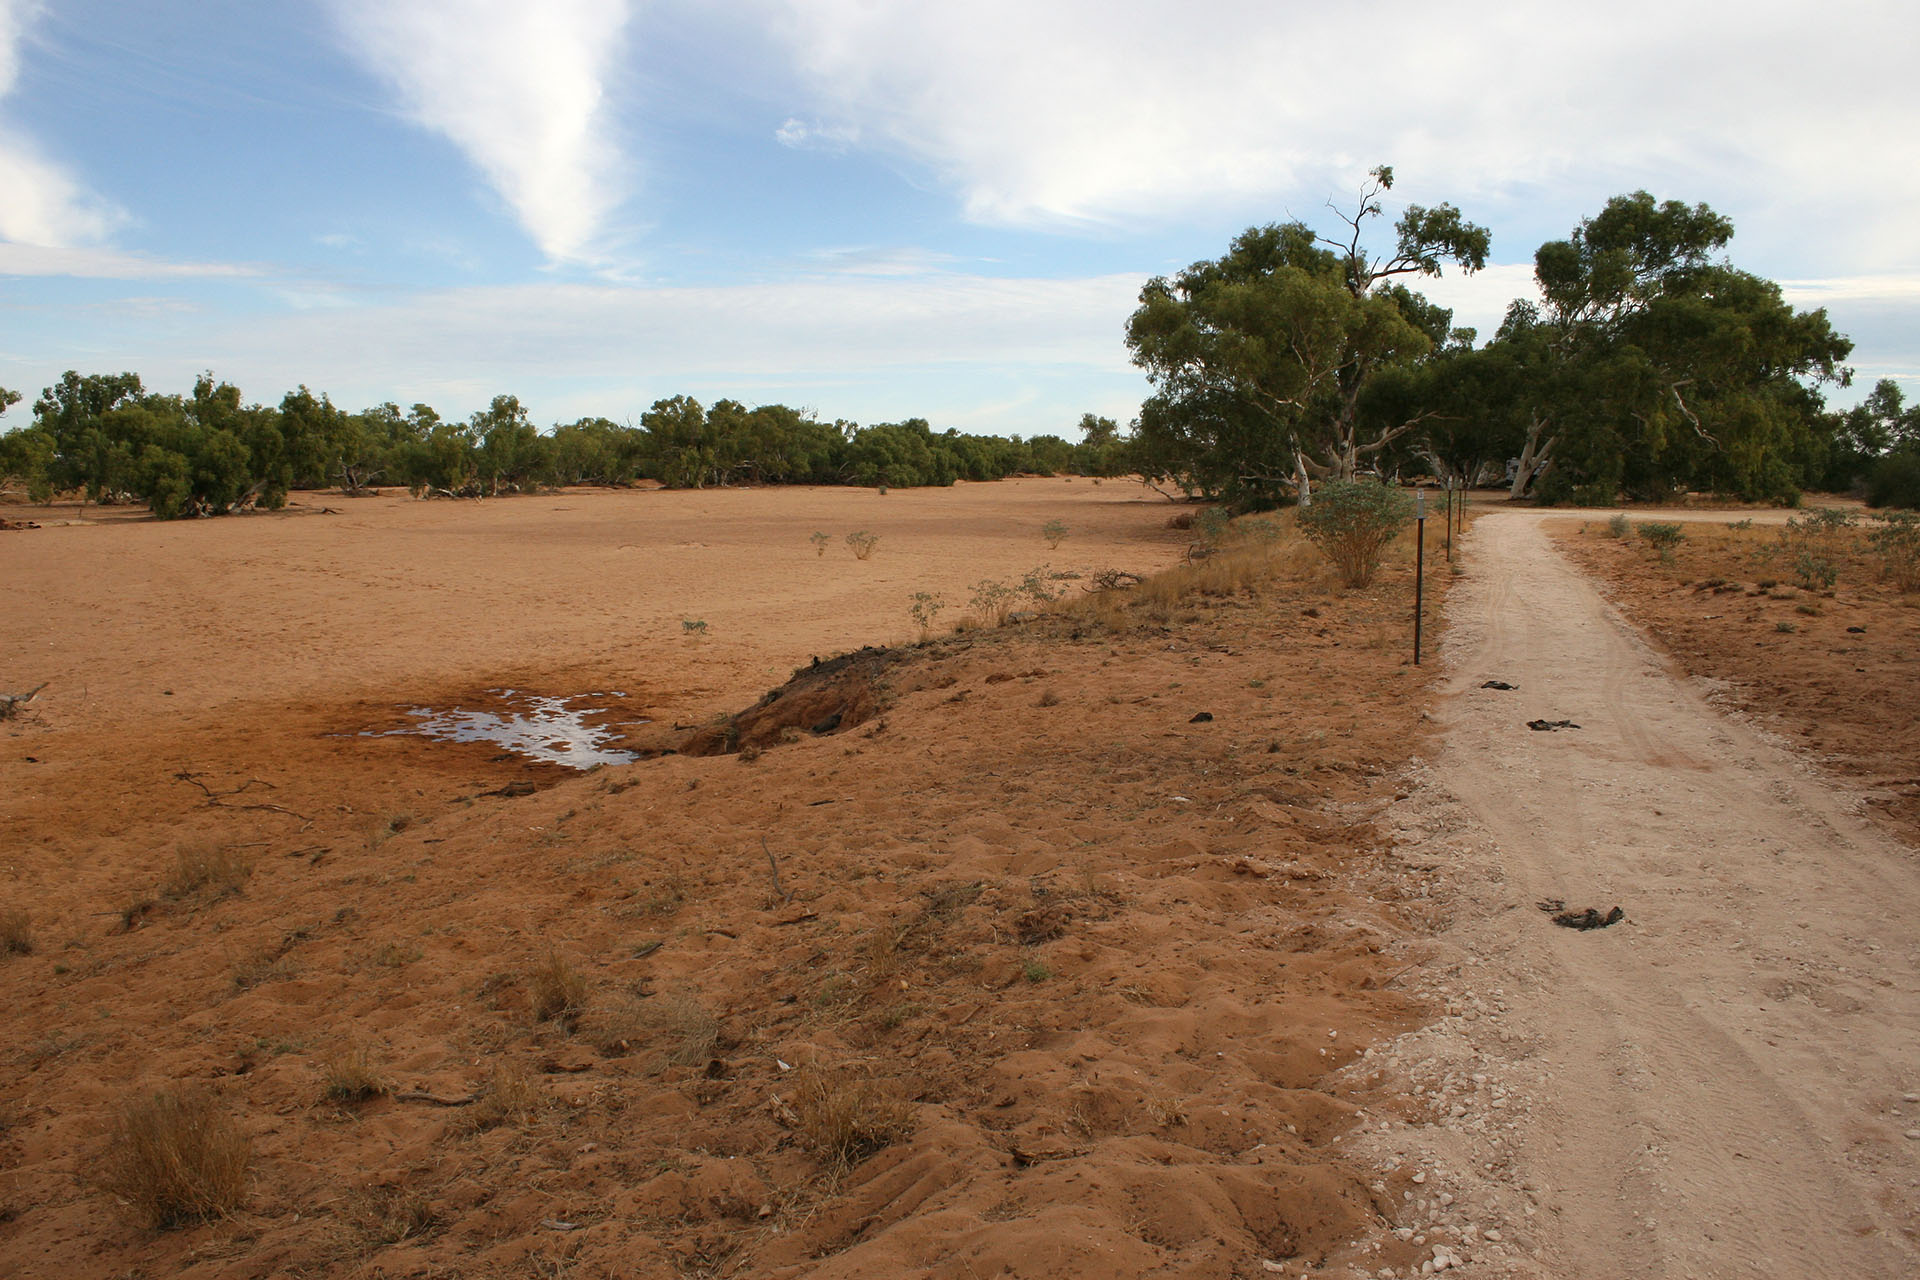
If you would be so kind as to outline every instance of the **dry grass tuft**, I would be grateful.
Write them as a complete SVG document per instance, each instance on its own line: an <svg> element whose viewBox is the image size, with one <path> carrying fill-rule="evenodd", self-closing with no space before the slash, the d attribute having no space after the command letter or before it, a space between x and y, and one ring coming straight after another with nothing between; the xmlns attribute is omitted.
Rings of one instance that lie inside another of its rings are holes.
<svg viewBox="0 0 1920 1280"><path fill-rule="evenodd" d="M691 992L677 991L646 1002L626 996L596 1007L582 1021L582 1032L598 1051L609 1056L626 1056L649 1048L659 1053L655 1068L702 1065L711 1059L719 1038L719 1023Z"/></svg>
<svg viewBox="0 0 1920 1280"><path fill-rule="evenodd" d="M530 974L527 983L533 1013L537 1020L558 1022L570 1031L576 1028L588 1005L590 990L587 980L566 957L556 951L549 953L545 961Z"/></svg>
<svg viewBox="0 0 1920 1280"><path fill-rule="evenodd" d="M507 1125L524 1125L536 1117L544 1102L544 1095L525 1067L516 1062L506 1061L496 1065L474 1103L461 1112L455 1123L456 1130L467 1133L475 1133Z"/></svg>
<svg viewBox="0 0 1920 1280"><path fill-rule="evenodd" d="M382 1246L391 1246L428 1236L441 1226L440 1219L429 1198L423 1193L392 1186L375 1186L358 1190L349 1200L348 1219L366 1240Z"/></svg>
<svg viewBox="0 0 1920 1280"><path fill-rule="evenodd" d="M872 1080L844 1080L825 1075L812 1075L802 1082L793 1104L796 1132L802 1143L835 1175L845 1171L876 1152L912 1134L915 1116L910 1105L891 1096Z"/></svg>
<svg viewBox="0 0 1920 1280"><path fill-rule="evenodd" d="M225 1216L243 1204L252 1144L236 1122L221 1110L212 1095L204 1091L161 1089L126 1100L117 1108L99 1185L134 1208L150 1226L159 1229Z"/></svg>
<svg viewBox="0 0 1920 1280"><path fill-rule="evenodd" d="M202 894L212 899L240 893L253 869L252 861L242 850L225 847L191 846L178 851L174 865L161 884L161 892L166 898L178 900Z"/></svg>
<svg viewBox="0 0 1920 1280"><path fill-rule="evenodd" d="M11 907L0 911L0 955L27 955L33 952L35 945L31 927L31 915L25 908Z"/></svg>
<svg viewBox="0 0 1920 1280"><path fill-rule="evenodd" d="M391 1092L391 1083L376 1066L370 1048L364 1045L355 1045L325 1060L322 1065L323 1095L327 1100L345 1104L361 1103Z"/></svg>
<svg viewBox="0 0 1920 1280"><path fill-rule="evenodd" d="M691 1066L710 1060L718 1040L718 1022L690 991L676 991L660 999L649 1012L664 1044L664 1060L668 1066Z"/></svg>

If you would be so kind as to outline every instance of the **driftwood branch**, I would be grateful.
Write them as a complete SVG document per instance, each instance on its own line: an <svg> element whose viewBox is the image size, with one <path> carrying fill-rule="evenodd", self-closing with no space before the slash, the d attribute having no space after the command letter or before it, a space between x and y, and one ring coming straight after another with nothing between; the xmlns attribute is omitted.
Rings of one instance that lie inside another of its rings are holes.
<svg viewBox="0 0 1920 1280"><path fill-rule="evenodd" d="M761 842L769 864L775 893L780 897L783 903L790 902L792 898L792 893L785 890L782 884L777 861L768 844L766 838L762 835Z"/></svg>
<svg viewBox="0 0 1920 1280"><path fill-rule="evenodd" d="M0 720L11 719L17 714L20 707L33 700L38 693L46 687L49 682L44 682L23 694L0 694Z"/></svg>
<svg viewBox="0 0 1920 1280"><path fill-rule="evenodd" d="M239 786L223 791L215 790L202 780L202 775L189 771L177 771L174 777L195 787L203 793L205 806L252 811L271 812L297 819L303 823L302 831L313 824L313 819L276 804L256 802L232 803L233 798L244 794L256 786L271 790L276 789L272 783L256 778L250 778Z"/></svg>

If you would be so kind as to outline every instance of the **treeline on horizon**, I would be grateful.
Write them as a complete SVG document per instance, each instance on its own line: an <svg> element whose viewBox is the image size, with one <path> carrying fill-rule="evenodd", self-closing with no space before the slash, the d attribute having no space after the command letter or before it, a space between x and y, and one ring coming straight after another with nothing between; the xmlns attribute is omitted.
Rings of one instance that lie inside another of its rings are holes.
<svg viewBox="0 0 1920 1280"><path fill-rule="evenodd" d="M246 404L239 388L204 374L187 396L149 391L136 373L82 375L70 370L34 402L32 424L0 435L0 479L14 478L36 502L74 492L95 503L140 501L164 518L283 506L290 490L336 488L353 495L378 486L404 487L421 496L481 497L578 484L626 485L649 479L674 488L791 484L917 487L999 479L1018 474L1119 475L1128 471L1127 449L1113 421L1086 414L1079 443L1044 434L1025 439L934 431L925 419L862 426L778 404L751 407L725 398L708 407L685 395L659 400L633 426L594 416L540 430L516 396L502 395L464 421L446 419L425 403L403 410L392 402L350 413L302 385L275 405ZM22 397L0 389L0 412Z"/></svg>

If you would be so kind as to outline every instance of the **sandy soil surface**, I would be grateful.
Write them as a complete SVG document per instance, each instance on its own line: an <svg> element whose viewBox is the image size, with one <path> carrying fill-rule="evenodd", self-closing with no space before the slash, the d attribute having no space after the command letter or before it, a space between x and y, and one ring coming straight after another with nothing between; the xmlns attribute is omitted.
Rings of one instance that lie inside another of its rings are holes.
<svg viewBox="0 0 1920 1280"><path fill-rule="evenodd" d="M1565 553L1602 582L1611 599L1690 674L1706 682L1714 705L1735 710L1836 773L1911 844L1920 841L1920 596L1898 591L1867 539L1872 522L1862 512L1860 527L1823 536L1819 552L1838 572L1833 588L1798 582L1776 515L1752 528L1728 528L1724 519L1693 524L1668 563L1634 540L1605 536L1603 524L1588 521L1551 524Z"/></svg>
<svg viewBox="0 0 1920 1280"><path fill-rule="evenodd" d="M908 634L907 599L1033 568L1155 570L1190 542L1137 487L1032 481L928 493L575 494L466 505L379 501L274 519L47 527L5 534L0 689L53 683L0 731L4 906L31 914L32 951L0 958L10 1033L0 1063L0 1254L47 1276L1266 1276L1355 1263L1417 1270L1422 1246L1391 1235L1412 1180L1345 1153L1362 1115L1402 1105L1380 1082L1334 1075L1428 1016L1401 983L1409 949L1440 923L1430 876L1402 864L1378 822L1421 743L1430 672L1406 664L1409 567L1401 553L1371 591L1347 593L1297 544L1263 543L1067 614L862 660L874 675L840 711L773 729L756 751L652 759L582 774L480 745L367 735L508 686L554 697L618 689L594 722L628 742L686 731L742 741L725 718L818 654ZM211 1222L155 1232L107 1189L115 1108L161 1087L208 1092L254 1147L243 1205ZM814 529L880 533L872 561L808 545ZM1038 534L1053 517L1073 528L1056 552Z"/></svg>
<svg viewBox="0 0 1920 1280"><path fill-rule="evenodd" d="M1450 1015L1363 1060L1355 1069L1401 1083L1416 1105L1411 1122L1368 1123L1355 1148L1421 1177L1405 1203L1412 1240L1471 1241L1474 1266L1516 1275L1639 1277L1897 1277L1920 1273L1920 965L1912 923L1920 909L1920 859L1867 815L1861 797L1741 718L1721 713L1555 550L1538 514L1500 511L1478 521L1466 545L1473 571L1452 597L1444 744L1419 790L1395 810L1401 858L1422 858L1438 870L1455 921L1425 955L1423 986ZM1624 922L1588 933L1555 927L1536 903L1563 901L1571 909L1624 907ZM1530 732L1528 720L1572 720L1579 728Z"/></svg>

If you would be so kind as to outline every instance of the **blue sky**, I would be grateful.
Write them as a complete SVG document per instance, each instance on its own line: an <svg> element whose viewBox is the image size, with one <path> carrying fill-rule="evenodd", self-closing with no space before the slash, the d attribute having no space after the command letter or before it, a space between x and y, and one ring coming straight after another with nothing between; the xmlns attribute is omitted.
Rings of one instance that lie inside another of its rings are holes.
<svg viewBox="0 0 1920 1280"><path fill-rule="evenodd" d="M1824 306L1856 343L1854 400L1879 376L1920 379L1919 91L1910 72L1920 13L1907 4L1620 3L1606 9L1471 3L1013 0L919 4L863 0L194 0L0 0L0 384L34 395L63 370L139 372L153 388L182 391L205 369L269 403L302 382L352 409L392 399L464 417L499 392L517 393L543 424L597 413L625 421L668 394L785 402L868 423L919 415L966 431L1068 434L1084 410L1131 419L1145 390L1120 337L1143 280L1219 253L1242 227L1296 216L1326 228L1374 163L1392 163L1399 179L1388 204L1452 202L1493 231L1493 267L1422 286L1485 334L1529 283L1532 251L1627 190L1707 203L1736 221L1735 263L1781 281L1798 306Z"/></svg>

